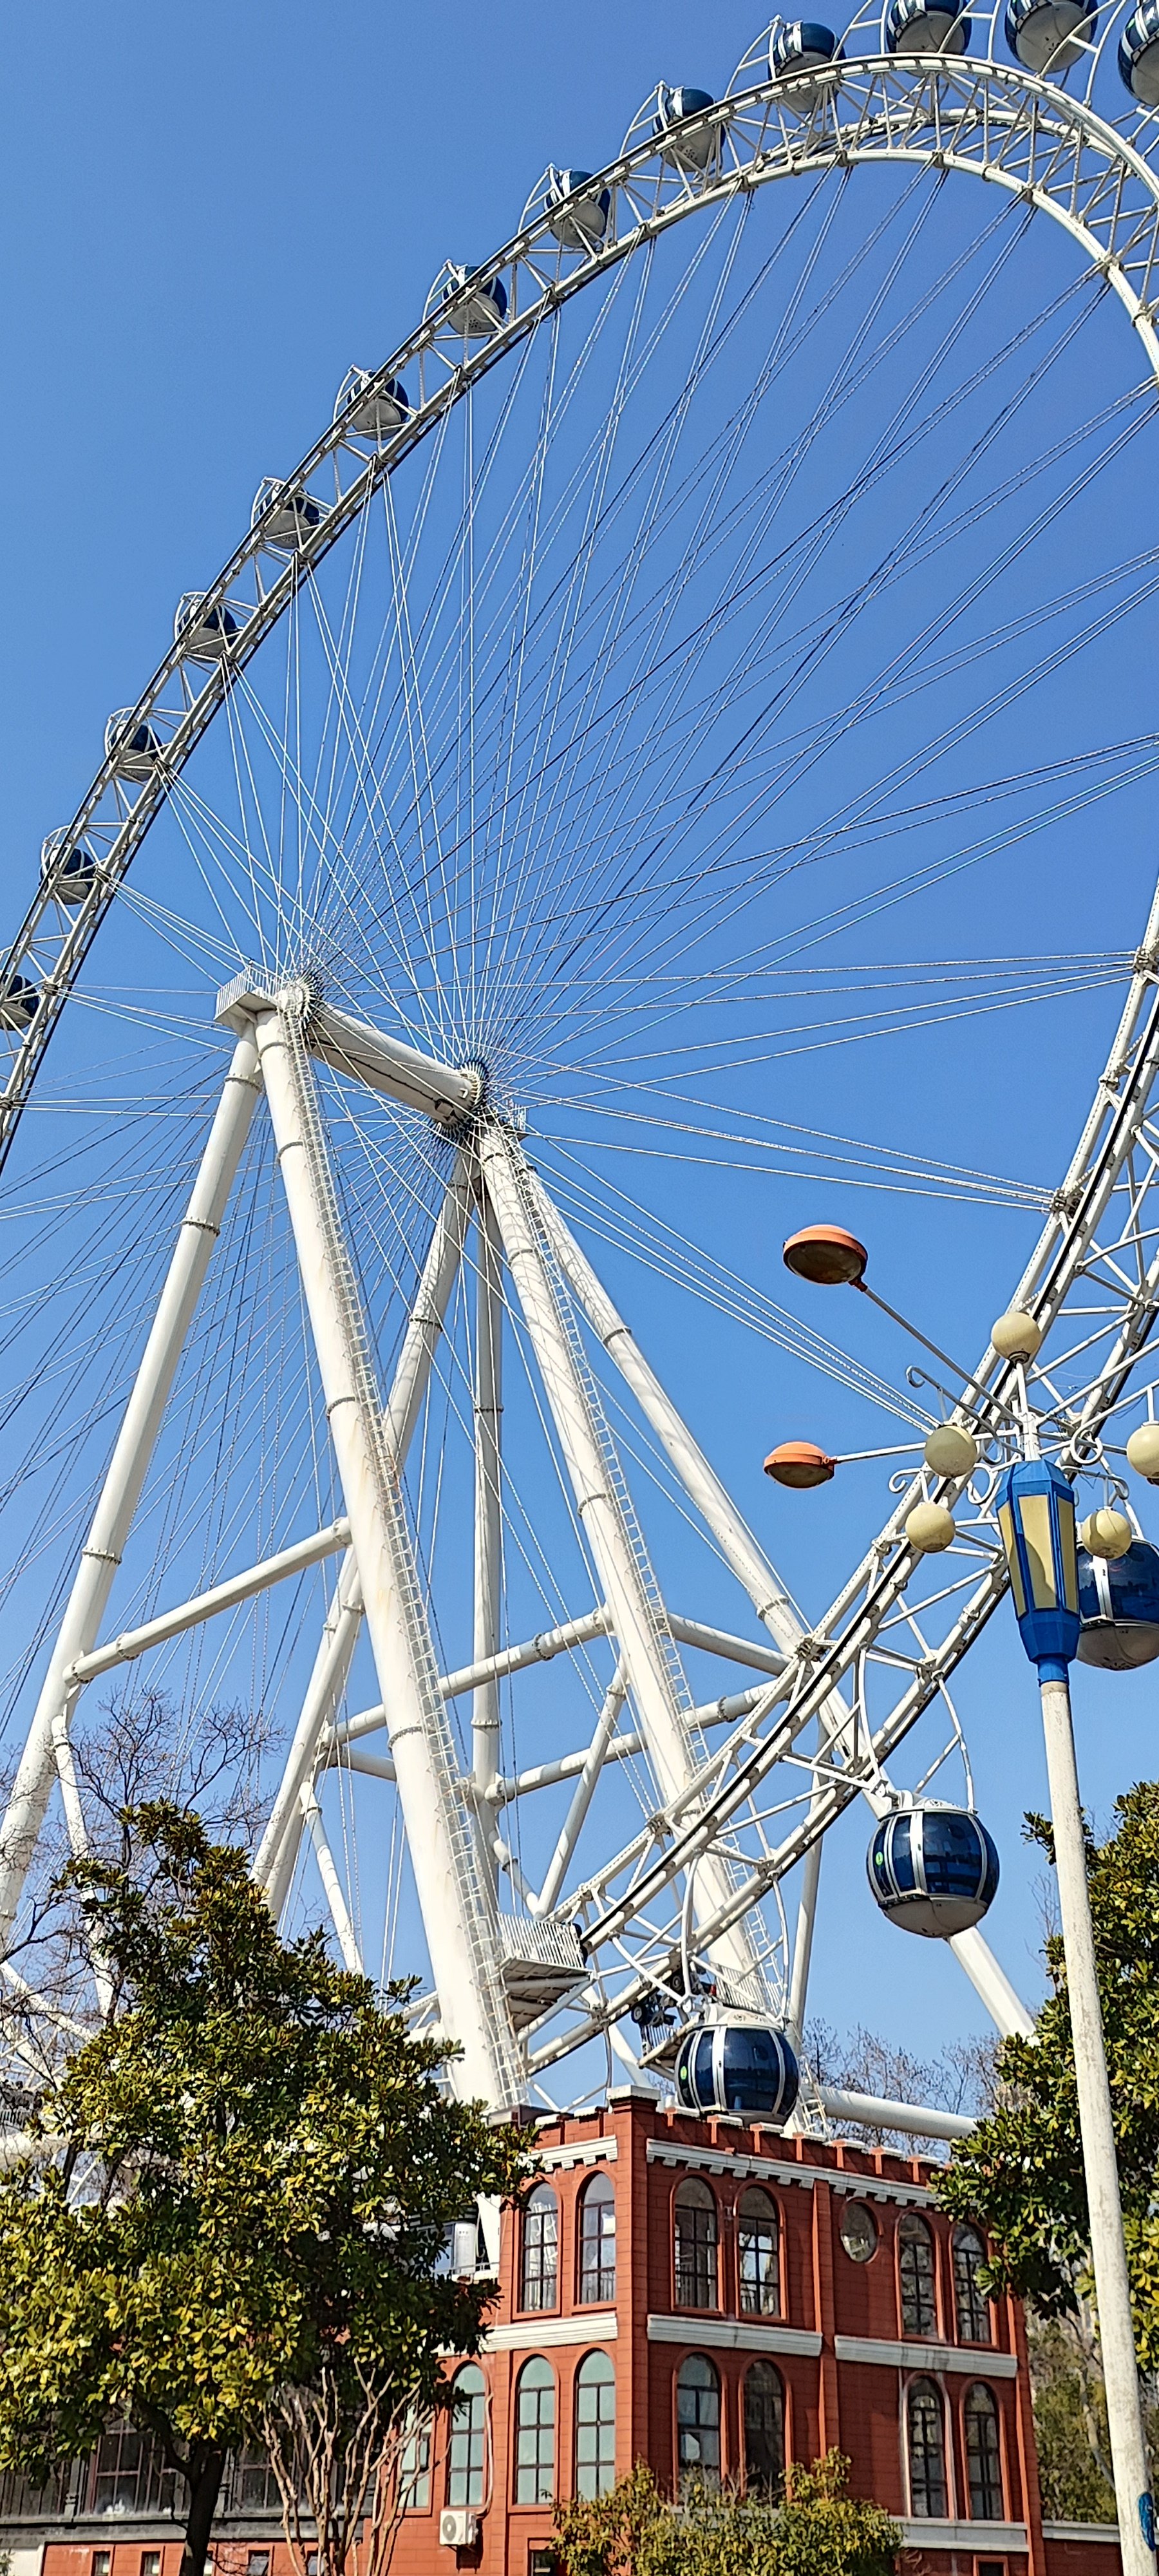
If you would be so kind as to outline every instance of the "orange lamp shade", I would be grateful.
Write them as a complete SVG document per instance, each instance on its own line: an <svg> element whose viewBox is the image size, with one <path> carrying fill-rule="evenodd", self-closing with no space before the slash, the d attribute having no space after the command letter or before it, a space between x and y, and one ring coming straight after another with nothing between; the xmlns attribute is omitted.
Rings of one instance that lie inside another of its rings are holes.
<svg viewBox="0 0 1159 2576"><path fill-rule="evenodd" d="M786 1241L783 1247L783 1259L789 1270L815 1284L859 1284L868 1262L867 1249L846 1230L819 1223L801 1230Z"/></svg>
<svg viewBox="0 0 1159 2576"><path fill-rule="evenodd" d="M815 1444L803 1441L789 1441L774 1447L764 1462L764 1472L783 1486L793 1489L803 1489L817 1486L831 1480L835 1472L836 1461Z"/></svg>

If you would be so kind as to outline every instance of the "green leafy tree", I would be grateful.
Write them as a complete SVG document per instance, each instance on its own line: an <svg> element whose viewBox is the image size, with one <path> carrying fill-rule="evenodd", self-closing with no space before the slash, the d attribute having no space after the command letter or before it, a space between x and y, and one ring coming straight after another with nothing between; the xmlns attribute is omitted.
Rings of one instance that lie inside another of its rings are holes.
<svg viewBox="0 0 1159 2576"><path fill-rule="evenodd" d="M1104 2391L1094 2338L1087 2318L1040 2319L1031 2314L1026 2318L1040 2485L1044 2515L1050 2520L1112 2524L1117 2517L1110 2458Z"/></svg>
<svg viewBox="0 0 1159 2576"><path fill-rule="evenodd" d="M318 1935L283 1943L236 1847L212 1843L196 1817L159 1803L128 1814L129 1858L75 1863L69 1885L113 1992L107 2021L69 2060L36 2116L42 2153L0 2179L0 2465L44 2481L58 2461L87 2453L113 2419L151 2435L188 2496L183 2576L201 2576L227 2451L256 2438L271 2448L297 2556L303 2476L324 2576L338 2576L363 2514L380 2543L386 2531L390 2460L409 2410L431 2410L444 2395L443 2352L477 2350L490 2291L440 2270L445 2228L480 2196L506 2196L518 2186L519 2141L441 2087L442 2051L410 2038L397 1989L381 2010L367 1981L335 1968Z"/></svg>
<svg viewBox="0 0 1159 2576"><path fill-rule="evenodd" d="M991 2284L1031 2297L1042 2316L1078 2315L1091 2290L1086 2207L1062 1937L1053 1934L1044 1946L1052 1990L1038 2015L1033 2038L1008 2038L999 2056L999 2103L966 2141L957 2144L937 2188L943 2207L984 2221L992 2244ZM1150 2375L1159 2365L1159 1783L1143 1783L1116 1802L1117 1829L1101 1847L1088 1839L1088 1877L1140 2363ZM1053 1860L1051 1828L1042 1818L1030 1817L1027 1832Z"/></svg>
<svg viewBox="0 0 1159 2576"><path fill-rule="evenodd" d="M606 2496L591 2500L576 2498L556 2508L561 2576L892 2576L902 2534L881 2506L848 2495L849 2461L835 2450L808 2467L794 2466L788 2474L786 2495L778 2500L713 2488L700 2478L690 2481L677 2503L663 2498L647 2465L640 2461Z"/></svg>

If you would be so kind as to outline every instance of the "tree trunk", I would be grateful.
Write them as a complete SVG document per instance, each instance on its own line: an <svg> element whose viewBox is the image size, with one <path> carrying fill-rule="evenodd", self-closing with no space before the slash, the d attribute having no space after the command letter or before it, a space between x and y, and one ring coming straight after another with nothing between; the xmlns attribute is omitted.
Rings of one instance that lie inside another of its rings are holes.
<svg viewBox="0 0 1159 2576"><path fill-rule="evenodd" d="M203 2576L226 2459L225 2449L207 2444L192 2444L185 2473L189 2494L181 2572L181 2576Z"/></svg>

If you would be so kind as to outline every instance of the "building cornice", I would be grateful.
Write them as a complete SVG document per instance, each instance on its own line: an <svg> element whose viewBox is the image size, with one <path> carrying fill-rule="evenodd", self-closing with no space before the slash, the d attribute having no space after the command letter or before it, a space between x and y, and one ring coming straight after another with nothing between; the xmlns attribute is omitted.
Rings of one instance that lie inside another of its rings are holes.
<svg viewBox="0 0 1159 2576"><path fill-rule="evenodd" d="M648 2341L718 2349L775 2353L815 2359L820 2355L823 2340L821 2332L739 2318L658 2313L647 2316Z"/></svg>

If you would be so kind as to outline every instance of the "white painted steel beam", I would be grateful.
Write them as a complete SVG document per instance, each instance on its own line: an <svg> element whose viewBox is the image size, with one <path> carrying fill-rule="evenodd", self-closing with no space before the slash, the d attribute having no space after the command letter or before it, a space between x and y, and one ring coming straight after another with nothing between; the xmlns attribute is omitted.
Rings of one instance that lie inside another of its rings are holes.
<svg viewBox="0 0 1159 2576"><path fill-rule="evenodd" d="M775 1676L785 1671L786 1654L778 1648L766 1647L666 1609L660 1623L669 1635L680 1643Z"/></svg>
<svg viewBox="0 0 1159 2576"><path fill-rule="evenodd" d="M534 1184L537 1205L563 1270L593 1328L662 1443L679 1478L735 1575L748 1593L760 1618L783 1649L794 1652L804 1627L795 1604L667 1394L537 1175Z"/></svg>
<svg viewBox="0 0 1159 2576"><path fill-rule="evenodd" d="M166 1406L245 1143L262 1078L251 1031L238 1040L105 1479L22 1754L0 1834L0 1942L10 1931L57 1769L56 1745L77 1689L66 1677L79 1658L92 1651L141 1493Z"/></svg>
<svg viewBox="0 0 1159 2576"><path fill-rule="evenodd" d="M264 1888L276 1920L293 1878L302 1823L299 1792L326 1748L327 1735L346 1684L363 1617L363 1599L353 1550L346 1556L328 1609L316 1658L273 1807L254 1864L255 1882ZM382 1429L398 1474L402 1471L417 1422L463 1249L471 1199L466 1161L460 1156L439 1210L397 1362ZM379 1708L375 1724L386 1724L386 1711Z"/></svg>
<svg viewBox="0 0 1159 2576"><path fill-rule="evenodd" d="M204 1622L315 1565L349 1545L350 1525L344 1517L329 1527L244 1570L201 1594L82 1656L71 1664L66 1677L70 1685L84 1684Z"/></svg>
<svg viewBox="0 0 1159 2576"><path fill-rule="evenodd" d="M275 1920L279 1918L294 1876L304 1819L301 1797L315 1766L318 1745L331 1721L345 1685L363 1619L363 1604L354 1552L350 1550L344 1560L328 1607L315 1660L272 1809L253 1865L254 1882L262 1889Z"/></svg>
<svg viewBox="0 0 1159 2576"><path fill-rule="evenodd" d="M818 2091L821 2105L829 2117L918 2136L950 2141L962 2140L970 2136L977 2124L974 2118L835 2088L822 2086Z"/></svg>
<svg viewBox="0 0 1159 2576"><path fill-rule="evenodd" d="M474 1601L473 1654L475 1662L492 1664L498 1648L502 1601L501 1444L503 1332L502 1251L491 1202L483 1195L477 1206L473 1409L474 1419ZM472 1764L475 1789L482 1800L490 1797L499 1770L500 1712L498 1680L493 1671L474 1688L472 1708ZM487 1854L489 1874L493 1869L493 1855Z"/></svg>
<svg viewBox="0 0 1159 2576"><path fill-rule="evenodd" d="M476 1067L451 1068L315 996L306 984L283 984L248 969L218 993L216 1023L241 1031L272 1006L284 1003L300 1016L309 1052L328 1065L444 1125L469 1117L482 1099L482 1077Z"/></svg>
<svg viewBox="0 0 1159 2576"><path fill-rule="evenodd" d="M532 1766L512 1778L497 1780L493 1794L496 1805L502 1805L580 1776L590 1759L591 1745L536 1766ZM643 1749L643 1739L637 1731L631 1731L621 1735L613 1735L605 1745L602 1756L604 1762L616 1762L638 1753Z"/></svg>
<svg viewBox="0 0 1159 2576"><path fill-rule="evenodd" d="M974 1987L999 2032L1004 2038L1013 2035L1031 2038L1035 2030L1034 2018L1015 1990L977 1926L951 1937L948 1945Z"/></svg>
<svg viewBox="0 0 1159 2576"><path fill-rule="evenodd" d="M590 1744L579 1772L576 1787L538 1897L531 1898L528 1910L537 1917L549 1913L559 1893L564 1874L587 1815L627 1692L628 1678L625 1658L621 1657L612 1682L604 1698Z"/></svg>
<svg viewBox="0 0 1159 2576"><path fill-rule="evenodd" d="M321 1811L316 1793L312 1787L303 1792L302 1804L305 1823L313 1843L320 1876L345 1966L356 1975L365 1975L364 1964L338 1872L325 1833Z"/></svg>
<svg viewBox="0 0 1159 2576"><path fill-rule="evenodd" d="M678 1704L638 1551L621 1504L622 1481L608 1431L593 1405L556 1291L545 1243L542 1199L513 1136L495 1121L480 1128L479 1160L571 1482L579 1518L590 1543L613 1622L636 1713L663 1796L669 1800L691 1790L697 1774L688 1718ZM761 1973L744 1924L735 1921L713 1955L722 1968L762 1989ZM726 1904L733 1884L723 1856L707 1851L697 1862L696 1894L710 1910Z"/></svg>
<svg viewBox="0 0 1159 2576"><path fill-rule="evenodd" d="M487 1894L479 1867L472 1819L462 1795L413 1553L398 1489L396 1460L384 1435L381 1408L371 1372L365 1323L343 1234L315 1092L300 1003L262 1011L256 1033L281 1171L363 1594L415 1882L445 2033L461 2052L451 2074L456 2090L504 2109L520 2097L520 2065L506 2005Z"/></svg>
<svg viewBox="0 0 1159 2576"><path fill-rule="evenodd" d="M501 1679L609 1634L612 1614L604 1607L516 1646L500 1649L495 1655L440 1677L438 1687L443 1699L453 1699L474 1691L480 1683L491 1678ZM380 1728L386 1722L386 1710L379 1704L352 1715L337 1731L337 1741L353 1741Z"/></svg>

